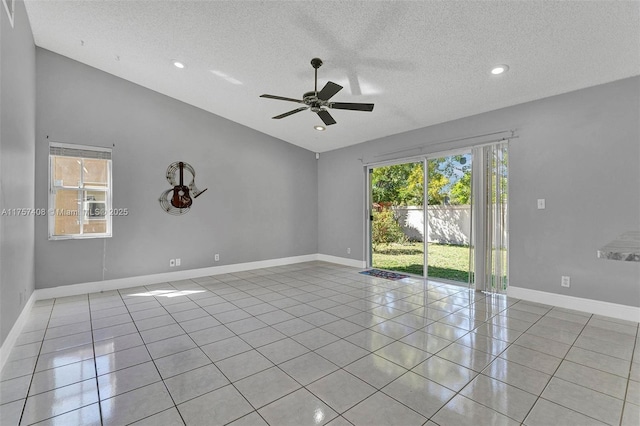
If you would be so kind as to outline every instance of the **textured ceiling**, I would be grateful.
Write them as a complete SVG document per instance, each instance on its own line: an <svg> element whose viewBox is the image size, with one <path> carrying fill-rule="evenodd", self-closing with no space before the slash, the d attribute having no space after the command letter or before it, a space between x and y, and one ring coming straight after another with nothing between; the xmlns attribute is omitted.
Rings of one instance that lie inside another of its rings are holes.
<svg viewBox="0 0 640 426"><path fill-rule="evenodd" d="M640 74L640 1L548 1L290 1L25 1L37 45L312 151L321 152L446 121ZM312 128L321 123L317 115L307 110L279 121L269 118L300 106L294 103L258 98L264 93L296 98L313 89L313 71L309 60L319 56L325 63L319 70L319 89L328 79L345 87L331 101L376 103L373 112L330 110L337 123L321 133ZM508 63L511 71L501 76L490 75L491 66ZM173 59L187 64L183 71L172 66Z"/></svg>

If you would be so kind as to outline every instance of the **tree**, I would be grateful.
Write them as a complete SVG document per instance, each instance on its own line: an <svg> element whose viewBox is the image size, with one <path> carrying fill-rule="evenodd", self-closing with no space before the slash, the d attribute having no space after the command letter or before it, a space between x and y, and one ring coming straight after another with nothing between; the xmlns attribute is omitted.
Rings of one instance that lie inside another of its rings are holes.
<svg viewBox="0 0 640 426"><path fill-rule="evenodd" d="M402 164L375 168L372 173L372 181L373 203L386 203L394 205L424 205L424 172L422 163L407 163ZM439 167L440 161L428 161L428 186L427 191L429 204L443 204L446 195L444 189L451 181Z"/></svg>
<svg viewBox="0 0 640 426"><path fill-rule="evenodd" d="M467 170L459 180L454 183L450 190L451 198L450 203L458 205L466 205L471 203L471 170Z"/></svg>
<svg viewBox="0 0 640 426"><path fill-rule="evenodd" d="M444 204L446 193L444 189L450 182L449 178L439 169L440 160L444 159L439 159L436 161L427 161L428 167L428 185L427 189L429 205L437 205Z"/></svg>
<svg viewBox="0 0 640 426"><path fill-rule="evenodd" d="M423 169L422 163L416 163L415 167L413 167L407 179L405 186L401 187L399 193L400 199L402 199L404 204L409 205L423 205L424 196L423 191L424 186Z"/></svg>
<svg viewBox="0 0 640 426"><path fill-rule="evenodd" d="M384 203L401 204L399 193L401 187L404 186L414 164L402 164L398 165L381 167L373 169L372 176L372 183L373 201L377 203Z"/></svg>

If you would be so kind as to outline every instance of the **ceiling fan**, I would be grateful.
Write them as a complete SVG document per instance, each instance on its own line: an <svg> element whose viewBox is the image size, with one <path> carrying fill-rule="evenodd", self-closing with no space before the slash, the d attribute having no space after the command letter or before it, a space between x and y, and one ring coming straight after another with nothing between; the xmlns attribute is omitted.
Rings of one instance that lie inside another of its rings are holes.
<svg viewBox="0 0 640 426"><path fill-rule="evenodd" d="M287 101L304 104L307 106L298 108L276 116L272 117L274 119L281 119L304 110L311 109L311 111L317 113L325 125L332 125L337 123L325 108L361 111L372 111L375 105L371 103L354 103L332 102L328 101L344 87L330 81L319 91L317 89L317 75L318 69L323 63L321 59L317 58L313 58L310 63L315 70L315 78L314 91L307 92L303 95L302 100L266 94L261 95L260 97Z"/></svg>

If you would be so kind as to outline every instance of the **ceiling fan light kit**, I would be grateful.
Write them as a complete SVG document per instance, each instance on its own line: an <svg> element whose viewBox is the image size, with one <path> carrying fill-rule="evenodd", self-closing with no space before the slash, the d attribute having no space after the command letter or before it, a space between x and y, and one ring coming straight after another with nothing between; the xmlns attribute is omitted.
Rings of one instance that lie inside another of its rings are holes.
<svg viewBox="0 0 640 426"><path fill-rule="evenodd" d="M327 109L336 109L371 112L375 105L371 103L354 103L332 102L328 101L344 87L330 81L318 92L317 77L318 69L323 63L320 58L312 58L311 64L315 71L314 87L314 91L304 93L301 100L297 99L266 94L261 95L260 97L299 103L304 104L304 107L300 107L271 118L276 119L281 119L308 109L317 114L326 126L337 124ZM323 126L315 126L314 128L319 131L324 130L319 128Z"/></svg>

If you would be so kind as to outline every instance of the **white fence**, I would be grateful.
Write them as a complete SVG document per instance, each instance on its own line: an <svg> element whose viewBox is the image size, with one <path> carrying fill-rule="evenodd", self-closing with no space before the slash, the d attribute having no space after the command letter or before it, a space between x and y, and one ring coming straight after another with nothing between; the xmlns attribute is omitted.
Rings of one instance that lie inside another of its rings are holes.
<svg viewBox="0 0 640 426"><path fill-rule="evenodd" d="M471 226L471 207L468 205L437 205L439 206L428 206L428 242L434 242L447 244L466 245L470 244ZM424 215L422 206L398 206L393 208L394 214L407 237L415 241L424 241Z"/></svg>

